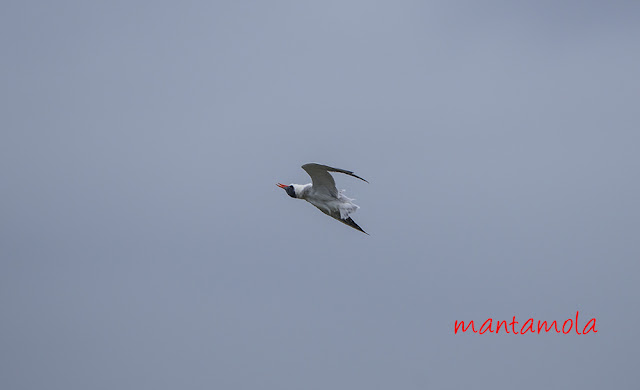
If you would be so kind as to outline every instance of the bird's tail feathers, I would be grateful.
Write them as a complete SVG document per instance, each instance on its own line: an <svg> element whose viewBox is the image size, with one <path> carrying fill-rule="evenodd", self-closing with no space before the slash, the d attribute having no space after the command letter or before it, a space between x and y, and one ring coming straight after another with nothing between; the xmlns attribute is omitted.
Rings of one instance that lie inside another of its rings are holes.
<svg viewBox="0 0 640 390"><path fill-rule="evenodd" d="M340 218L342 219L346 219L350 216L349 215L353 213L359 209L359 206L350 202L348 203L343 204L339 207L340 213Z"/></svg>

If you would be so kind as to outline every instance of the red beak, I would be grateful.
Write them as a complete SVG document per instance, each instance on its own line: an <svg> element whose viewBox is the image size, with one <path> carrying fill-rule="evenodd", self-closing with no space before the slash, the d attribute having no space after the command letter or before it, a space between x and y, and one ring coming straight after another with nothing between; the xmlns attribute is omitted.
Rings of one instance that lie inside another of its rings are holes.
<svg viewBox="0 0 640 390"><path fill-rule="evenodd" d="M283 188L283 189L288 187L289 186L279 183L276 184L276 185L281 188Z"/></svg>

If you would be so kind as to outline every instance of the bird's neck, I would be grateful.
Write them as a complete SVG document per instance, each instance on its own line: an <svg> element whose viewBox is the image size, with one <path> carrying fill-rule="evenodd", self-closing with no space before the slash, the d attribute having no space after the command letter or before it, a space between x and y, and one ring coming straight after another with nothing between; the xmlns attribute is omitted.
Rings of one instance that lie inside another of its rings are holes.
<svg viewBox="0 0 640 390"><path fill-rule="evenodd" d="M308 184L303 185L297 184L292 184L293 187L296 195L296 198L300 199L304 199L305 198L309 188L311 188L312 184L310 183Z"/></svg>

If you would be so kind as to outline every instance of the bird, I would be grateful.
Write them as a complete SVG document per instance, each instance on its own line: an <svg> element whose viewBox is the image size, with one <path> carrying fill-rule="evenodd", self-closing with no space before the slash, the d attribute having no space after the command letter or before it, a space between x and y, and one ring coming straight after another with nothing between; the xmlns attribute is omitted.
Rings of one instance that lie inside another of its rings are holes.
<svg viewBox="0 0 640 390"><path fill-rule="evenodd" d="M351 171L332 167L316 163L308 163L301 166L311 177L312 182L304 185L296 184L285 185L280 183L275 184L284 190L290 197L305 200L327 215L363 233L368 235L349 215L359 209L359 206L353 203L353 199L348 198L343 194L344 190L337 190L334 179L329 172L336 172L345 174L359 179L368 183L368 181L356 175Z"/></svg>

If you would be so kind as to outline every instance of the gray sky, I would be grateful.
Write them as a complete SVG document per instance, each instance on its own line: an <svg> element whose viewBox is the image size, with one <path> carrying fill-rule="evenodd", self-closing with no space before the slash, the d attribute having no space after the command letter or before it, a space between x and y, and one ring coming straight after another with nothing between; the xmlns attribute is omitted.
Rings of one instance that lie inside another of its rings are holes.
<svg viewBox="0 0 640 390"><path fill-rule="evenodd" d="M403 2L333 1L311 2L27 2L9 1L0 14L1 76L0 103L0 388L9 389L313 389L604 388L633 388L637 383L640 216L639 200L640 2ZM336 182L362 207L353 217L372 236L366 236L327 217L305 202L293 200L273 184L309 182L300 165L313 161L355 171L372 184L339 175ZM571 319L580 310L580 327L595 316L599 333L587 335L453 334L454 320Z"/></svg>

